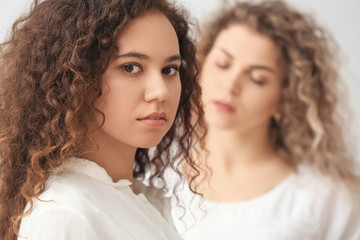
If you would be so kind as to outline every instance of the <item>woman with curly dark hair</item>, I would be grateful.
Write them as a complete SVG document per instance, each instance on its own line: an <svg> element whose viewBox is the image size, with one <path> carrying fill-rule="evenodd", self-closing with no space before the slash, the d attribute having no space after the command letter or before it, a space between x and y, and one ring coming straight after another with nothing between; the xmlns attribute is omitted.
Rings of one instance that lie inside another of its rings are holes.
<svg viewBox="0 0 360 240"><path fill-rule="evenodd" d="M360 239L359 180L356 163L350 153L342 131L343 126L337 115L337 107L341 97L338 86L339 81L333 42L330 36L308 16L280 1L238 2L222 11L202 29L199 51L202 68L200 76L206 121L208 125L208 133L204 141L209 152L200 151L196 159L212 171L200 171L197 190L205 198L200 198L185 189L177 193L186 211L175 206L173 212L175 223L184 235L184 239L292 239ZM185 173L191 172L185 165Z"/></svg>
<svg viewBox="0 0 360 240"><path fill-rule="evenodd" d="M161 192L149 196L149 201L141 194L137 194L133 183L152 172L151 177L161 177L165 168L173 165L171 155L182 155L189 166L195 166L188 151L199 136L194 130L202 125L202 112L200 104L200 88L196 80L197 64L195 60L195 47L189 35L189 26L185 13L165 0L35 0L31 12L14 23L10 40L1 45L0 78L0 238L4 240L23 239L157 239L180 239L176 231L149 202L162 200ZM157 146L149 155L148 147ZM194 119L191 112L195 112L199 118Z"/></svg>

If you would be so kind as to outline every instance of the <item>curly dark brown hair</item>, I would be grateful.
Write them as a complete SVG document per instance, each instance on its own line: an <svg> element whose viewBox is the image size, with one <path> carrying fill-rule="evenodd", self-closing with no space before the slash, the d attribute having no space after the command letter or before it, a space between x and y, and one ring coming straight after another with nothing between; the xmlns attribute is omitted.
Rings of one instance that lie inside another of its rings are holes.
<svg viewBox="0 0 360 240"><path fill-rule="evenodd" d="M203 113L200 101L201 90L196 80L198 65L195 58L196 48L189 34L190 27L186 13L165 0L47 0L41 1L35 0L29 14L19 19L14 23L10 39L1 44L0 51L0 163L0 239L9 240L16 239L20 221L30 211L24 212L25 205L29 202L32 208L32 199L42 193L49 175L55 171L57 167L65 163L69 157L81 156L87 151L83 144L90 130L85 123L100 113L95 104L96 100L102 95L101 86L101 78L111 60L117 53L116 40L128 23L148 11L158 11L164 14L172 24L178 36L180 51L184 64L180 71L182 89L180 103L174 124L155 150L155 154L150 156L147 149L137 149L133 176L140 179L148 169L153 169L153 176L162 176L164 169L172 164L170 146L177 151L175 155L182 155L189 166L196 166L190 155L190 148L202 137L199 130L203 124ZM191 117L195 111L197 118Z"/></svg>
<svg viewBox="0 0 360 240"><path fill-rule="evenodd" d="M317 24L311 16L300 12L281 1L273 1L251 2L237 2L227 6L214 17L204 26L199 47L199 57L201 64L211 50L216 39L221 31L235 24L244 25L270 38L281 50L285 64L285 77L280 105L280 117L278 121L272 120L271 129L278 151L290 165L295 166L301 163L308 163L323 173L334 178L345 184L352 190L359 193L360 180L356 170L357 165L345 137L343 119L339 116L337 106L345 106L342 100L340 79L338 72L338 61L336 55L338 51L338 46L328 32Z"/></svg>

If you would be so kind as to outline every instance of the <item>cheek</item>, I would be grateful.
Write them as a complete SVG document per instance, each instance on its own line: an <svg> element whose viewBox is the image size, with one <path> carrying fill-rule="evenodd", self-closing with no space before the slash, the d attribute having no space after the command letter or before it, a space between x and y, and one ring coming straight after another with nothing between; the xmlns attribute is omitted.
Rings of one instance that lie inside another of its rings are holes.
<svg viewBox="0 0 360 240"><path fill-rule="evenodd" d="M169 90L170 88L170 102L171 102L173 106L172 107L176 109L178 109L177 108L179 104L181 93L182 90L181 83L180 79L170 85Z"/></svg>
<svg viewBox="0 0 360 240"><path fill-rule="evenodd" d="M249 92L248 96L247 97L249 110L257 114L266 116L267 117L273 115L276 110L278 107L280 96L280 91L276 89L274 89L270 91L265 91Z"/></svg>
<svg viewBox="0 0 360 240"><path fill-rule="evenodd" d="M135 110L133 105L137 102L137 98L139 94L134 86L129 86L119 81L109 81L107 85L103 87L103 95L101 98L101 106L100 111L101 109L107 118L111 119L122 114L118 114L125 111L125 113L131 110Z"/></svg>
<svg viewBox="0 0 360 240"><path fill-rule="evenodd" d="M212 72L207 71L206 73L204 72L205 73L201 76L201 80L200 84L202 89L202 97L204 102L207 102L212 95L213 97L214 92L216 92L219 87L219 79L218 75L212 74Z"/></svg>

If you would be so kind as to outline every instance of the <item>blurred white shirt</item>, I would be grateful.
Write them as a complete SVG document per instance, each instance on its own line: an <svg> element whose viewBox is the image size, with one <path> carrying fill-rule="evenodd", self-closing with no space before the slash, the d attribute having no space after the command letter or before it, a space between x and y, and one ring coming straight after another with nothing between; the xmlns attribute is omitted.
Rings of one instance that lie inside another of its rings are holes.
<svg viewBox="0 0 360 240"><path fill-rule="evenodd" d="M310 239L329 240L360 240L360 218L359 203L355 203L346 189L339 184L335 184L332 180L317 173L306 166L300 166L297 172L292 174L277 186L262 196L248 201L229 203L218 203L203 199L191 192L186 184L182 184L177 192L179 203L174 197L172 203L172 214L175 225L185 240L235 240L239 239L254 240L306 240ZM168 180L175 183L174 178Z"/></svg>

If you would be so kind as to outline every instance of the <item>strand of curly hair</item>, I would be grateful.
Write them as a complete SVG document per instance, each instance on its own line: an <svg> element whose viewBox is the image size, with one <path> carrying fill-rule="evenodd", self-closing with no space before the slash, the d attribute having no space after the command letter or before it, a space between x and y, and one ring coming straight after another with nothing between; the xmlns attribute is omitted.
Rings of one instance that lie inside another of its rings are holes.
<svg viewBox="0 0 360 240"><path fill-rule="evenodd" d="M46 181L50 174L56 171L58 166L65 164L69 156L81 157L87 152L84 143L89 131L86 123L92 120L98 113L105 117L95 106L95 102L102 94L100 80L110 61L117 54L116 41L123 28L133 19L148 11L159 11L168 17L178 36L180 52L185 64L180 70L182 90L178 112L173 126L155 150L156 154L150 158L147 149L138 149L135 158L134 177L141 178L148 169L156 169L153 176L161 176L165 168L172 164L170 160L170 146L174 144L177 148L179 154L184 154L184 161L195 169L195 164L189 153L191 148L202 136L201 130L204 123L200 100L201 90L196 80L198 65L195 58L196 48L189 34L189 26L185 12L179 10L165 0L49 0L40 2L35 0L29 14L17 20L13 25L11 38L2 44L0 48L0 177L0 239L9 240L16 239L21 219L32 211L33 198L37 198L44 190ZM198 117L195 121L191 116L194 111ZM30 207L24 212L27 202Z"/></svg>
<svg viewBox="0 0 360 240"><path fill-rule="evenodd" d="M203 62L212 47L217 36L224 29L233 24L243 24L272 39L281 50L286 64L286 77L283 87L281 103L281 118L278 122L273 121L271 131L274 135L276 146L282 156L289 164L296 166L301 163L307 163L313 166L321 172L345 184L353 192L359 195L360 178L355 170L357 165L351 152L350 144L346 140L344 132L344 119L339 116L339 107L345 106L342 100L345 95L340 95L342 88L339 75L337 70L339 65L336 58L337 46L331 35L316 23L311 16L299 12L281 1L264 1L262 2L238 2L224 9L210 22L203 28L202 37L199 48L200 62Z"/></svg>

